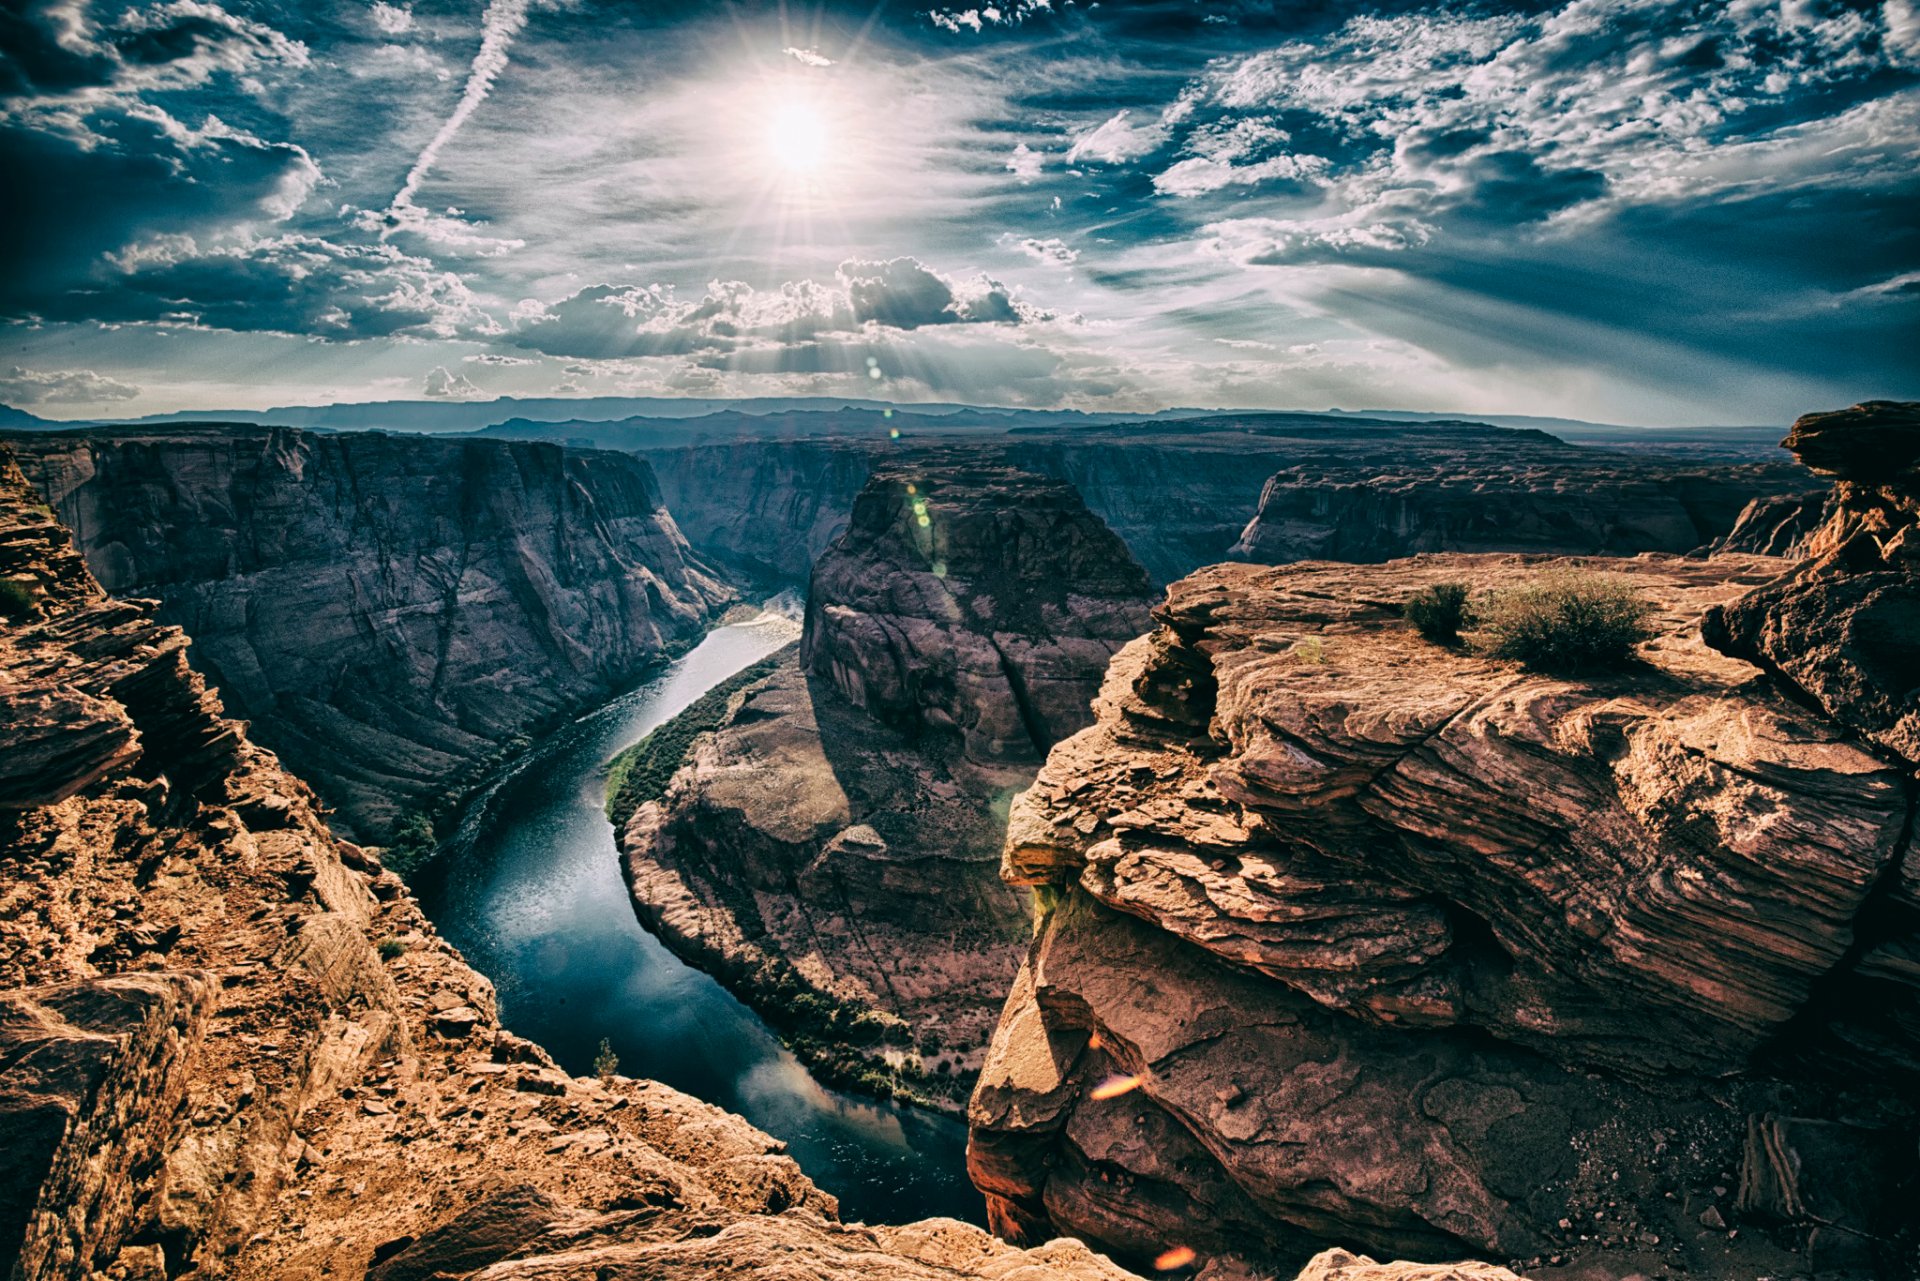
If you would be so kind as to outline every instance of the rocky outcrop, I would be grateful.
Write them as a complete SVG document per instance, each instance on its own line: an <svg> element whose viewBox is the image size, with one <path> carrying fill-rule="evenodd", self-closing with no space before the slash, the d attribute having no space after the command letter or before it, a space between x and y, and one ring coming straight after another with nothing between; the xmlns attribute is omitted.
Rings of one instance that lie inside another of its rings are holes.
<svg viewBox="0 0 1920 1281"><path fill-rule="evenodd" d="M114 721L131 750L33 755L34 779L11 790L0 813L0 1271L23 1280L367 1277L387 1281L461 1274L576 1281L608 1277L980 1278L1127 1281L1127 1275L1072 1241L1022 1251L951 1220L872 1228L848 1225L773 1140L735 1117L650 1081L571 1079L534 1046L498 1029L491 986L434 934L397 878L325 827L310 793L229 719L190 665L183 636L142 606L109 599L0 453L0 576L31 587L34 615L0 625L0 689L13 699L85 699L89 717ZM15 722L0 722L0 757L15 767Z"/></svg>
<svg viewBox="0 0 1920 1281"><path fill-rule="evenodd" d="M1920 766L1920 403L1881 402L1800 418L1783 444L1815 471L1837 478L1816 525L1798 540L1807 562L1782 582L1714 611L1707 621L1708 638L1717 648L1759 665L1832 718L1909 763Z"/></svg>
<svg viewBox="0 0 1920 1281"><path fill-rule="evenodd" d="M1269 478L1254 516L1231 551L1234 558L1275 564L1314 559L1374 563L1424 552L1550 552L1605 555L1689 551L1729 534L1756 495L1771 497L1789 481L1779 467L1749 465L1708 470L1605 451L1547 447L1518 435L1510 444L1434 458L1432 449L1389 461L1292 465Z"/></svg>
<svg viewBox="0 0 1920 1281"><path fill-rule="evenodd" d="M963 1107L1031 924L1027 902L995 876L1008 798L1028 781L1044 748L1090 721L1089 703L1112 653L1147 625L1145 574L1064 484L953 456L882 465L855 502L849 528L815 567L801 647L741 691L695 745L663 794L635 807L619 838L641 919L682 955L717 975L762 1010L802 1055L830 1077L956 1111Z"/></svg>
<svg viewBox="0 0 1920 1281"><path fill-rule="evenodd" d="M694 549L744 576L771 585L804 584L815 561L845 528L853 500L865 483L879 446L859 440L799 440L795 441L753 441L641 451L657 474L665 502Z"/></svg>
<svg viewBox="0 0 1920 1281"><path fill-rule="evenodd" d="M264 744L277 751L335 807L336 828L358 838L384 842L403 813L436 811L511 740L612 694L697 637L728 592L692 560L645 463L630 456L532 443L319 433L238 426L107 435L43 434L13 442L28 477L71 529L98 578L115 595L158 598L160 618L194 637L193 659Z"/></svg>
<svg viewBox="0 0 1920 1281"><path fill-rule="evenodd" d="M1635 668L1591 680L1564 680L1421 640L1399 614L1408 593L1439 580L1494 587L1534 574L1537 558L1434 556L1382 565L1216 566L1173 586L1154 631L1114 659L1091 728L1060 744L1011 813L1003 874L1052 905L1016 982L971 1107L970 1167L999 1230L1016 1240L1070 1230L1139 1261L1180 1230L1202 1251L1279 1273L1329 1241L1418 1258L1494 1257L1534 1277L1902 1276L1912 1261L1899 1199L1917 1184L1914 968L1920 931L1906 912L1914 803L1912 775L1700 639L1700 618L1777 578L1782 562L1749 556L1615 560L1655 607L1655 634ZM1845 1015L1869 1004L1893 1010L1871 1023Z"/></svg>
<svg viewBox="0 0 1920 1281"><path fill-rule="evenodd" d="M957 737L966 756L982 762L1036 762L1054 742L1083 726L1109 657L1147 625L1148 581L1119 539L1088 511L1071 487L1010 468L948 460L932 464L904 461L878 468L855 502L847 531L814 566L800 659L810 672L829 682L847 703L910 733Z"/></svg>

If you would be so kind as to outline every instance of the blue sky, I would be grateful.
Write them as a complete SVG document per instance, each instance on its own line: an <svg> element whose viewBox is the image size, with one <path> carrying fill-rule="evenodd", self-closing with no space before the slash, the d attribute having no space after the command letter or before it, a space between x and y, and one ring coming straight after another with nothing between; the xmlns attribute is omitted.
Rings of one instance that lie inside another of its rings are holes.
<svg viewBox="0 0 1920 1281"><path fill-rule="evenodd" d="M1661 423L1764 422L1869 396L1920 397L1920 0L1676 3L1654 0L1463 6L1009 0L997 6L595 3L578 0L307 4L29 0L0 11L0 165L9 176L0 278L0 400L53 417L369 399L563 394L834 394L1131 409L1179 405L1424 408Z"/></svg>

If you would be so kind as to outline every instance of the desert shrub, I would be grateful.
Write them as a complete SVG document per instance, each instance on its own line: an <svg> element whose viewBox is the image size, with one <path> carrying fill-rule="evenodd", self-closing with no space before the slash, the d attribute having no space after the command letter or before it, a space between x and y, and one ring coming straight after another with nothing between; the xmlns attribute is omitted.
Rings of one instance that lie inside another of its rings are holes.
<svg viewBox="0 0 1920 1281"><path fill-rule="evenodd" d="M425 814L414 813L407 816L395 830L382 855L382 862L391 870L404 878L428 863L437 850L438 842L432 822Z"/></svg>
<svg viewBox="0 0 1920 1281"><path fill-rule="evenodd" d="M1317 635L1311 635L1295 643L1291 650L1298 661L1310 665L1323 665L1326 661L1326 649L1323 639Z"/></svg>
<svg viewBox="0 0 1920 1281"><path fill-rule="evenodd" d="M1469 589L1465 583L1443 582L1421 589L1412 594L1404 603L1404 615L1424 639L1439 644L1450 644L1458 640L1460 631L1469 619Z"/></svg>
<svg viewBox="0 0 1920 1281"><path fill-rule="evenodd" d="M1575 569L1553 569L1522 585L1494 592L1476 613L1487 636L1487 649L1496 656L1515 659L1531 669L1566 675L1619 666L1631 660L1636 646L1651 636L1647 620L1651 609L1638 590L1619 577Z"/></svg>
<svg viewBox="0 0 1920 1281"><path fill-rule="evenodd" d="M407 951L406 946L399 938L389 937L380 941L377 948L379 956L384 960L389 961L397 959Z"/></svg>
<svg viewBox="0 0 1920 1281"><path fill-rule="evenodd" d="M610 1043L610 1039L603 1038L596 1052L592 1065L594 1075L604 1083L609 1083L618 1071L620 1060Z"/></svg>
<svg viewBox="0 0 1920 1281"><path fill-rule="evenodd" d="M0 579L0 616L16 620L30 617L35 612L38 593L31 583L13 579Z"/></svg>

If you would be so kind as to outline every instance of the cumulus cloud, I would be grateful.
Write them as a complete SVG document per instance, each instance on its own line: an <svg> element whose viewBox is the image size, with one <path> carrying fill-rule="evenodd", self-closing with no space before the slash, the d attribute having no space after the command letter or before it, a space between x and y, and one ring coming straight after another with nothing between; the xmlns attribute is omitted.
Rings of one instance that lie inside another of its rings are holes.
<svg viewBox="0 0 1920 1281"><path fill-rule="evenodd" d="M834 65L834 61L813 49L790 46L782 50L783 54L806 66L820 68L828 67Z"/></svg>
<svg viewBox="0 0 1920 1281"><path fill-rule="evenodd" d="M1079 252L1057 237L1044 239L1030 237L1019 240L1018 246L1024 253L1037 261L1064 266L1073 264L1079 256Z"/></svg>
<svg viewBox="0 0 1920 1281"><path fill-rule="evenodd" d="M452 372L443 366L437 366L428 372L423 381L423 392L427 397L459 399L480 397L483 393L480 388L464 375Z"/></svg>
<svg viewBox="0 0 1920 1281"><path fill-rule="evenodd" d="M96 403L131 400L141 394L141 388L97 373L89 369L50 371L29 370L16 365L0 375L0 400L13 405Z"/></svg>
<svg viewBox="0 0 1920 1281"><path fill-rule="evenodd" d="M411 6L387 3L383 0L375 0L369 10L369 19L377 30L386 35L400 35L413 31L416 25Z"/></svg>
<svg viewBox="0 0 1920 1281"><path fill-rule="evenodd" d="M682 300L669 285L593 285L548 305L532 301L517 308L511 342L552 355L596 359L724 354L812 343L828 335L848 335L868 327L907 330L949 325L988 324L1020 325L1047 317L1047 313L1015 296L1009 286L984 276L955 281L912 258L849 260L841 264L831 284L809 280L788 281L777 289L758 290L738 281L712 281L698 301Z"/></svg>
<svg viewBox="0 0 1920 1281"><path fill-rule="evenodd" d="M463 357L464 362L496 367L506 367L536 365L541 362L536 358L520 357L500 353L486 352Z"/></svg>
<svg viewBox="0 0 1920 1281"><path fill-rule="evenodd" d="M1044 166L1044 155L1023 142L1017 144L1005 163L1005 168L1023 183L1031 181L1041 176Z"/></svg>

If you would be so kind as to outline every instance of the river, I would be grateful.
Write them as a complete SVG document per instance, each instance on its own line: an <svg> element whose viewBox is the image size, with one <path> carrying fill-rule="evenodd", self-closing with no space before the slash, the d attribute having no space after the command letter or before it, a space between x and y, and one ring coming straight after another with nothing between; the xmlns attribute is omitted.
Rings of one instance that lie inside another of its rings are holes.
<svg viewBox="0 0 1920 1281"><path fill-rule="evenodd" d="M415 888L430 920L497 987L504 1026L543 1045L570 1073L588 1074L603 1036L619 1056L621 1074L655 1079L732 1111L782 1141L817 1185L838 1196L848 1221L900 1223L937 1214L983 1224L984 1204L965 1176L965 1127L955 1120L822 1087L756 1015L709 977L679 961L637 922L620 869L611 826L603 813L605 763L719 682L798 637L793 611L773 609L748 622L719 626L653 681L551 735L476 799Z"/></svg>

